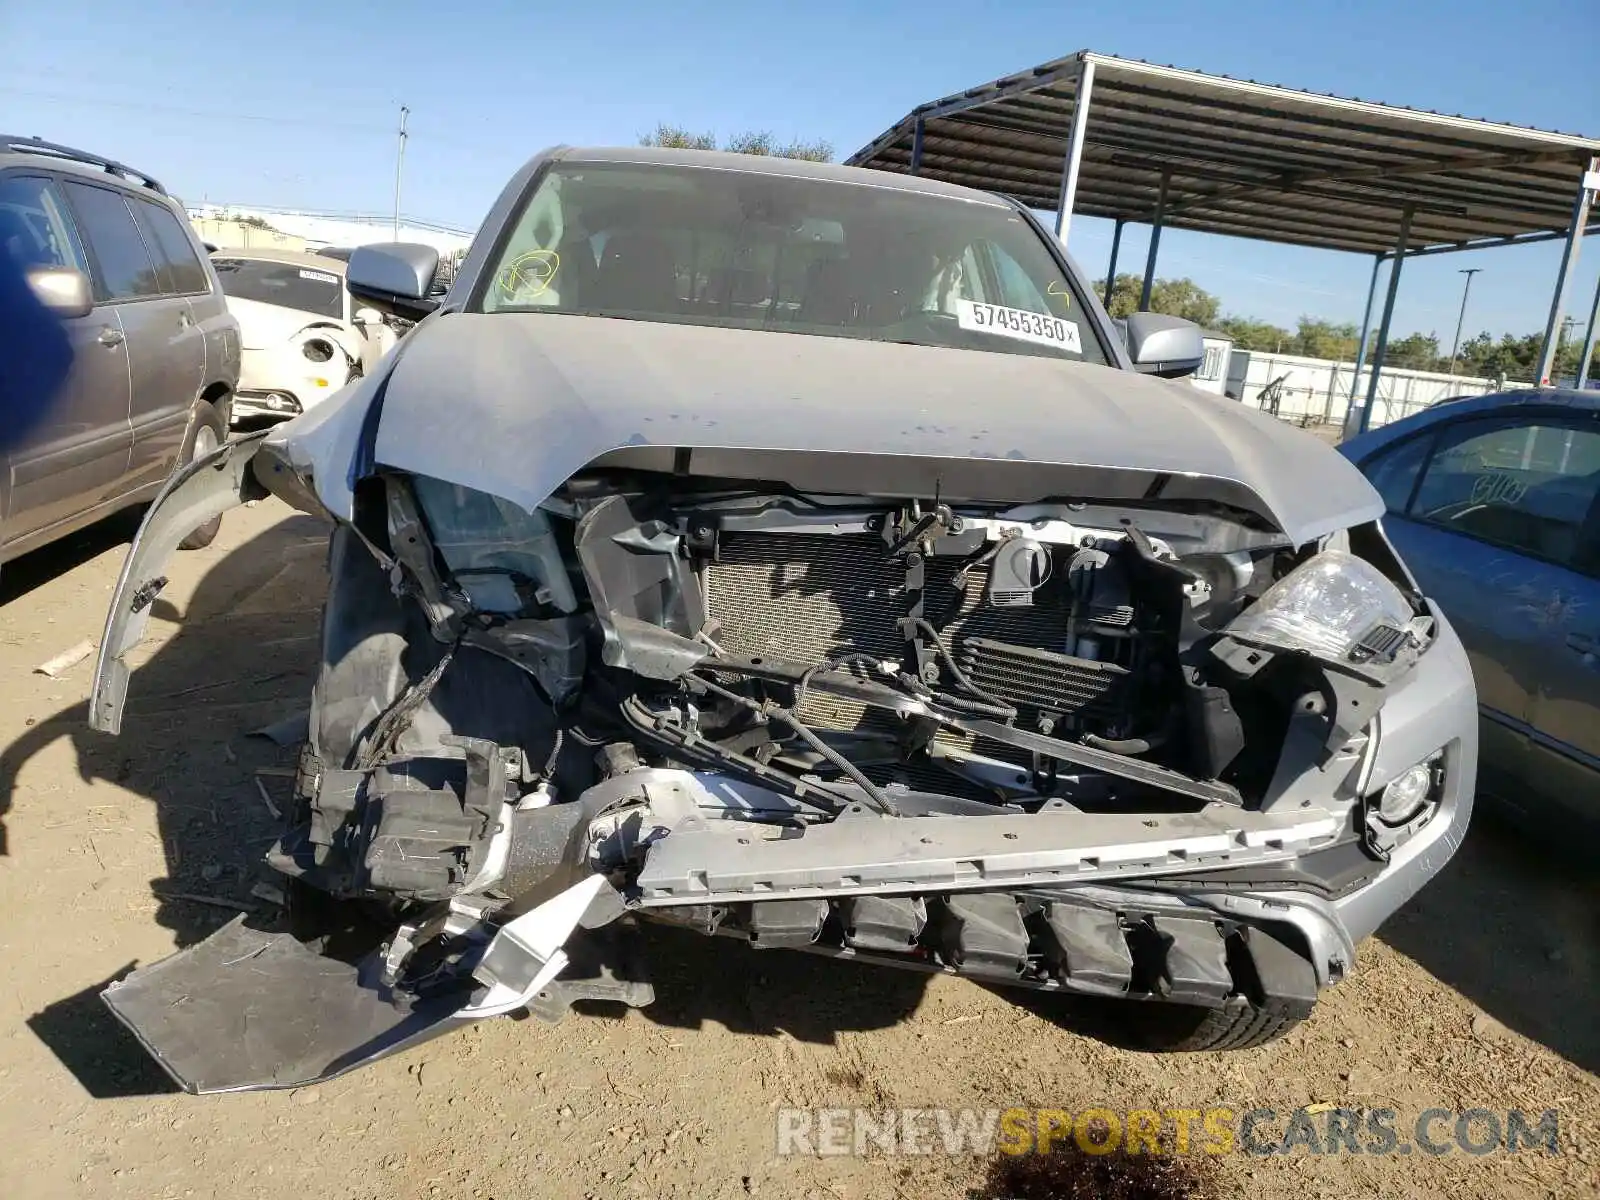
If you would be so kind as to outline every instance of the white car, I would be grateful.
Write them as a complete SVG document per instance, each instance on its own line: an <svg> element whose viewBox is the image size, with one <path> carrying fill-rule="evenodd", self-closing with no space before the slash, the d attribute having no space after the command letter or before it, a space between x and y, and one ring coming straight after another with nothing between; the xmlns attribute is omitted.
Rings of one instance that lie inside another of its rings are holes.
<svg viewBox="0 0 1600 1200"><path fill-rule="evenodd" d="M353 380L367 375L396 341L396 335L374 308L357 308L345 286L345 261L312 253L228 249L211 255L231 309L240 324L243 348L241 375L233 406L233 423L263 417L291 417L302 413Z"/></svg>

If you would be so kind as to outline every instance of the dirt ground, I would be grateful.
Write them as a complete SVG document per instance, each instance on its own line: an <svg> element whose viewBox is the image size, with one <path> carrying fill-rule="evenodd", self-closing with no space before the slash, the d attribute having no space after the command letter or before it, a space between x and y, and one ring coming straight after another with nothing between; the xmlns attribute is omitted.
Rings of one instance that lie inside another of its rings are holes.
<svg viewBox="0 0 1600 1200"><path fill-rule="evenodd" d="M304 705L313 660L325 530L272 500L230 514L214 547L176 558L133 677L130 715L119 740L90 733L84 722L90 660L51 680L31 668L99 630L130 531L124 520L0 571L0 1098L0 1196L141 1199L222 1196L409 1197L950 1198L975 1195L990 1163L978 1157L777 1157L774 1110L780 1105L1172 1108L1340 1105L1418 1113L1427 1108L1560 1109L1561 1153L1255 1157L1232 1153L1210 1164L1219 1193L1299 1200L1355 1196L1574 1196L1600 1194L1600 887L1489 821L1480 821L1447 873L1364 947L1356 975L1326 995L1313 1018L1279 1044L1235 1055L1158 1057L1117 1050L1080 1032L1082 1014L1012 1000L977 986L664 933L654 941L657 1004L638 1012L597 1007L556 1026L497 1018L315 1089L194 1099L177 1093L96 998L106 982L206 935L232 913L183 895L250 903L259 857L276 827L255 786L255 769L287 764L292 754L248 733Z"/></svg>

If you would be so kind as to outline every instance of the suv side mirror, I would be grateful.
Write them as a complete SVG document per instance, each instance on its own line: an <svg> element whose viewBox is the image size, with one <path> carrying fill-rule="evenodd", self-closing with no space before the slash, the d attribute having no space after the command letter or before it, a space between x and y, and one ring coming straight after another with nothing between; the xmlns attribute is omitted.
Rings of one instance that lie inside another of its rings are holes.
<svg viewBox="0 0 1600 1200"><path fill-rule="evenodd" d="M359 247L351 254L346 272L346 286L351 295L384 312L412 320L419 320L438 308L438 300L428 295L439 265L439 253L431 246L407 243L381 243Z"/></svg>
<svg viewBox="0 0 1600 1200"><path fill-rule="evenodd" d="M64 320L87 316L92 310L94 303L89 278L82 272L70 267L52 266L31 266L26 269L26 277L29 287L42 304Z"/></svg>
<svg viewBox="0 0 1600 1200"><path fill-rule="evenodd" d="M1136 312L1127 317L1125 323L1125 338L1127 349L1137 371L1165 378L1176 378L1192 374L1199 368L1205 356L1200 326L1180 318L1149 312Z"/></svg>

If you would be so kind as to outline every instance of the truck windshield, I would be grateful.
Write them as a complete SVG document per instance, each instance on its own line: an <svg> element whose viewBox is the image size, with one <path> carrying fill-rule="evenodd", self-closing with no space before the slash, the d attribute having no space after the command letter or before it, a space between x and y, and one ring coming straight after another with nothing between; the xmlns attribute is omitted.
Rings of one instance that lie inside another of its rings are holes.
<svg viewBox="0 0 1600 1200"><path fill-rule="evenodd" d="M478 287L472 307L485 312L553 312L823 335L1057 357L1103 364L1108 359L1076 289L1028 222L1008 205L843 181L689 166L616 163L557 163L536 179L497 258Z"/></svg>

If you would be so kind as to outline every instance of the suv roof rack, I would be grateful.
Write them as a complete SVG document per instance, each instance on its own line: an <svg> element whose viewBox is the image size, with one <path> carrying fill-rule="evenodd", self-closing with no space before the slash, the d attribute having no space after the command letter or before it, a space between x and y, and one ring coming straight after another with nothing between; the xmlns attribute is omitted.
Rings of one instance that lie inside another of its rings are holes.
<svg viewBox="0 0 1600 1200"><path fill-rule="evenodd" d="M108 173L119 175L162 195L166 194L165 188L155 178L115 160L63 145L45 141L40 138L0 134L0 150L43 155L99 167Z"/></svg>

